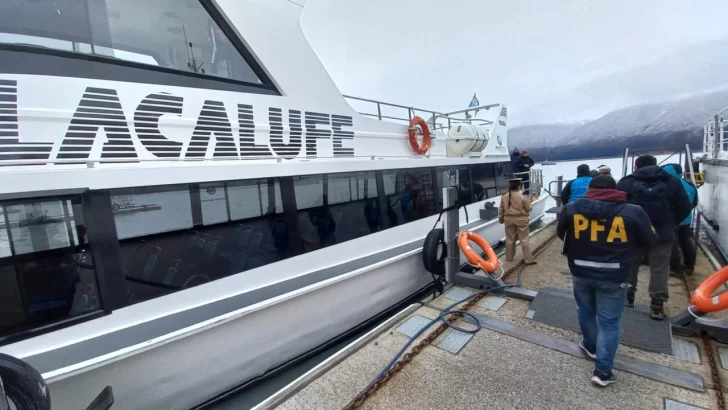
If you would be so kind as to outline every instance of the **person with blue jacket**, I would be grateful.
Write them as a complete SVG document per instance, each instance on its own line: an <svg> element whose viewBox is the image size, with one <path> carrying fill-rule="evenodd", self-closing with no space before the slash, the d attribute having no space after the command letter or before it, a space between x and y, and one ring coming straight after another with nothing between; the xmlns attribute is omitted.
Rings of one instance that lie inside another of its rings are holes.
<svg viewBox="0 0 728 410"><path fill-rule="evenodd" d="M593 178L588 165L586 164L582 164L577 167L577 178L573 180L570 180L562 190L561 196L562 206L568 203L572 203L586 195L589 185Z"/></svg>
<svg viewBox="0 0 728 410"><path fill-rule="evenodd" d="M696 247L693 238L693 234L691 229L692 217L692 212L678 225L678 243L683 255L683 271L687 274L692 274L694 270L696 259ZM682 168L679 164L669 164L662 167L666 172L680 180L691 202L693 209L698 205L698 195L697 188L692 184L681 178Z"/></svg>

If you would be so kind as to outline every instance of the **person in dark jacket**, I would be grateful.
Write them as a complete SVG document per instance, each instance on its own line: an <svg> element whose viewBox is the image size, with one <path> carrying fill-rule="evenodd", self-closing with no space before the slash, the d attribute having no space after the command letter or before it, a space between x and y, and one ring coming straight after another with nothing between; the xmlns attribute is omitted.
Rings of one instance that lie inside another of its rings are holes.
<svg viewBox="0 0 728 410"><path fill-rule="evenodd" d="M528 151L524 149L521 153L520 159L516 162L516 172L520 174L516 176L521 178L523 182L523 194L527 196L529 195L530 179L530 171L534 164L534 160L529 155Z"/></svg>
<svg viewBox="0 0 728 410"><path fill-rule="evenodd" d="M565 204L573 202L585 196L592 178L593 177L587 164L582 164L577 167L577 178L573 180L568 181L562 190L561 197L562 204Z"/></svg>
<svg viewBox="0 0 728 410"><path fill-rule="evenodd" d="M668 290L669 264L673 243L676 238L677 227L690 213L692 209L690 201L680 181L658 166L656 158L650 155L642 155L635 160L635 170L632 174L625 177L618 183L618 189L626 193L629 202L641 206L647 214L659 238L657 244L647 251L650 268L649 293L651 298L650 315L654 320L663 320L666 316L663 305L669 296ZM630 288L627 295L627 307L634 306L634 297L638 281L638 265L634 263L630 278Z"/></svg>
<svg viewBox="0 0 728 410"><path fill-rule="evenodd" d="M693 274L696 260L696 246L693 237L691 226L693 215L692 217L692 209L690 213L679 225L677 234L678 238L677 242L683 254L683 263L682 270L687 274ZM682 172L682 167L678 164L668 164L662 168L671 175L679 179L691 202L692 208L695 208L698 204L698 194L697 187L691 183L681 178Z"/></svg>
<svg viewBox="0 0 728 410"><path fill-rule="evenodd" d="M575 202L568 203L558 217L557 234L564 241L563 251L567 256L571 273L579 323L582 334L579 344L588 356L596 360L595 367L591 381L595 384L603 387L615 382L616 378L613 373L613 362L619 343L621 318L632 265L639 262L637 256L657 242L657 236L651 226L648 214L639 206L628 204L625 193L618 190L615 180L608 176L597 176L592 179L585 197Z"/></svg>
<svg viewBox="0 0 728 410"><path fill-rule="evenodd" d="M511 157L511 173L516 173L517 171L517 164L521 157L521 153L517 147L514 147L510 157Z"/></svg>

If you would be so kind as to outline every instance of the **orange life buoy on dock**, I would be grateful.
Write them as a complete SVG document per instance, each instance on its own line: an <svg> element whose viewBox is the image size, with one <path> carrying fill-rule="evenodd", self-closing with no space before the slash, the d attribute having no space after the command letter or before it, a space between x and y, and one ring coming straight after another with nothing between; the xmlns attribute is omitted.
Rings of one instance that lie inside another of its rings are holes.
<svg viewBox="0 0 728 410"><path fill-rule="evenodd" d="M719 311L728 308L728 290L716 296L711 296L716 289L728 280L728 266L717 271L700 284L691 297L691 303L698 311L706 313Z"/></svg>
<svg viewBox="0 0 728 410"><path fill-rule="evenodd" d="M415 116L410 120L408 129L409 141L412 148L416 153L422 155L426 153L430 149L431 141L431 137L429 128L425 120L419 116ZM423 134L423 141L421 146L417 140L416 127L419 125L422 130Z"/></svg>
<svg viewBox="0 0 728 410"><path fill-rule="evenodd" d="M461 250L470 264L479 266L482 269L489 273L495 272L499 266L499 261L496 254L485 239L474 233L467 231L461 232L458 240L458 244ZM483 258L470 246L469 241L472 241L478 245L484 252L487 260Z"/></svg>

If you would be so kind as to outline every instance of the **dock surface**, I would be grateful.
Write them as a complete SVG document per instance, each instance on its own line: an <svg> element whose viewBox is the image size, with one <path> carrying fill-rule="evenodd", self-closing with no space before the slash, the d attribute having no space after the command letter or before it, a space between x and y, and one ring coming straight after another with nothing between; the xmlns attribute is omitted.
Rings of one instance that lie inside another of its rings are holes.
<svg viewBox="0 0 728 410"><path fill-rule="evenodd" d="M589 382L595 364L578 348L579 332L547 325L527 317L532 302L494 294L485 297L470 310L483 323L483 328L472 336L452 329L447 330L424 349L363 403L362 409L534 409L718 409L716 389L703 338L673 337L673 356L620 345L616 362L618 382L606 388L595 387ZM339 362L313 370L259 408L334 410L343 408L376 376L417 330L440 313L441 309L477 290L454 286L435 299L428 297L374 335L369 335L369 340L343 352ZM538 264L523 269L522 287L534 290L546 288L571 290L571 277L565 256L560 254L561 242L557 237L537 258ZM689 295L684 279L670 277L670 299L665 308L671 316L688 307ZM696 285L715 270L700 249L695 274L687 279ZM649 268L643 265L640 274L636 303L649 304L648 292ZM535 247L554 236L556 224L550 224L531 237L531 246ZM728 375L717 355L725 346L714 343L719 375L725 387ZM463 328L475 328L472 319L462 318L454 323ZM516 279L515 271L505 281L512 284ZM436 328L437 324L425 331L421 339ZM506 272L516 262L506 263ZM520 261L520 248L515 260Z"/></svg>

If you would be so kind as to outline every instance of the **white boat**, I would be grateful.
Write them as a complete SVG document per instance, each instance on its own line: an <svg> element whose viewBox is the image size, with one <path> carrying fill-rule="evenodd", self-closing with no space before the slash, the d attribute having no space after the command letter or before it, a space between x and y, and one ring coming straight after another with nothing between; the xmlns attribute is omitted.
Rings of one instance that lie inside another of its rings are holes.
<svg viewBox="0 0 728 410"><path fill-rule="evenodd" d="M697 175L705 180L696 182L704 182L699 191L699 213L701 217L701 221L705 222L706 231L720 250L724 259L728 261L728 213L719 211L720 203L728 202L728 125L726 121L727 108L708 120L704 123L703 156L699 161L700 171Z"/></svg>
<svg viewBox="0 0 728 410"><path fill-rule="evenodd" d="M556 165L557 163L553 161L550 161L547 159L545 160L540 164L543 165Z"/></svg>
<svg viewBox="0 0 728 410"><path fill-rule="evenodd" d="M106 385L112 385L117 409L190 409L290 362L387 314L428 287L433 279L422 267L421 245L438 218L443 187L459 185L470 222L461 208L461 229L473 230L494 244L505 236L496 220L477 220L478 209L508 189L507 108L500 104L468 108L475 116L415 109L342 96L308 43L299 21L307 11L289 0L158 0L153 2L112 0L41 3L12 0L0 3L0 14L16 25L0 27L0 201L5 220L0 233L0 352L20 358L37 369L48 384L54 409L83 409ZM428 120L432 133L431 147L419 155L408 141L409 120L416 115ZM543 217L545 197L535 200L531 220ZM19 223L42 210L50 217L29 226ZM541 192L540 175L531 184L532 192ZM363 115L349 103L370 105Z"/></svg>

